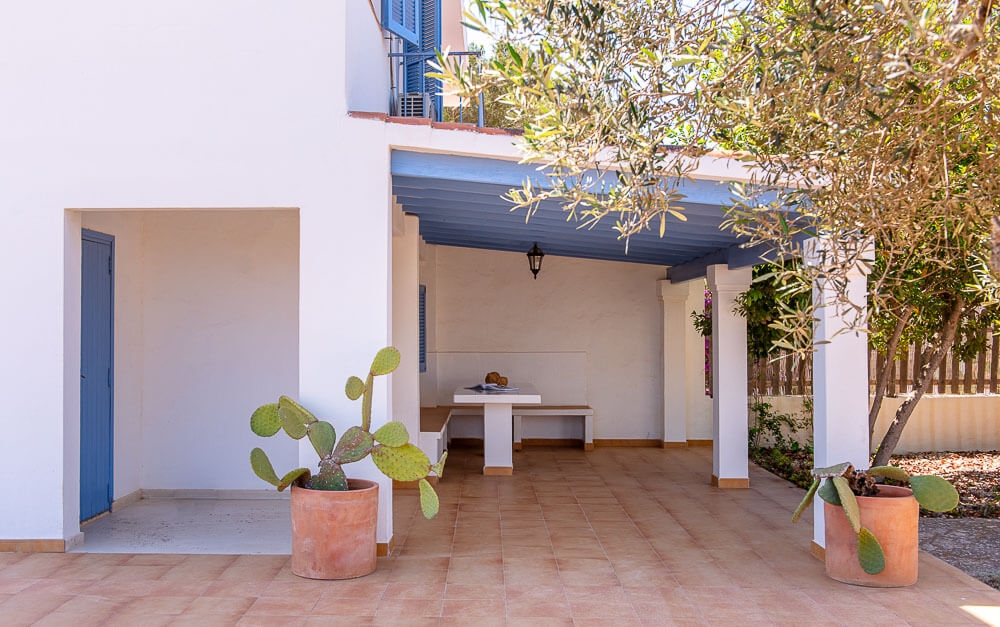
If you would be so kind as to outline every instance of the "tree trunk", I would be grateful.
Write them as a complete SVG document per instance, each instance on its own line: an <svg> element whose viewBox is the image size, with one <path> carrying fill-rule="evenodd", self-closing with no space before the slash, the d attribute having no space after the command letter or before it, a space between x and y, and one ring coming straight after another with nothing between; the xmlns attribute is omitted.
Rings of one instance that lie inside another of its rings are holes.
<svg viewBox="0 0 1000 627"><path fill-rule="evenodd" d="M992 219L991 257L991 268L995 275L1000 276L1000 219L996 215Z"/></svg>
<svg viewBox="0 0 1000 627"><path fill-rule="evenodd" d="M901 317L897 319L896 325L886 347L886 354L887 358L884 367L877 374L875 391L869 415L869 442L873 437L875 425L888 384L891 367L901 336L913 311L912 307L906 306Z"/></svg>
<svg viewBox="0 0 1000 627"><path fill-rule="evenodd" d="M879 445L872 463L872 466L887 465L892 454L899 441L902 431L922 396L932 383L933 377L944 357L953 345L959 321L964 310L965 302L961 294L956 294L936 342L932 342L924 352L918 380L914 382L913 390L897 410L893 420Z"/></svg>

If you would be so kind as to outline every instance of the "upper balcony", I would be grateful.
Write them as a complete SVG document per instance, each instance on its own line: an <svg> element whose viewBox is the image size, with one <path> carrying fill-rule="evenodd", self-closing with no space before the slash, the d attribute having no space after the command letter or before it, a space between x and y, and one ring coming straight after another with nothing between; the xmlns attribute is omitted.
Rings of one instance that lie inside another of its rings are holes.
<svg viewBox="0 0 1000 627"><path fill-rule="evenodd" d="M382 27L391 34L388 53L389 69L389 115L396 117L423 118L435 122L463 123L479 127L510 128L513 124L507 123L500 107L481 94L477 97L467 98L444 94L439 81L429 78L425 75L433 70L432 64L439 50L446 50L451 57L461 57L473 73L481 66L483 51L467 44L462 19L462 0L382 0Z"/></svg>

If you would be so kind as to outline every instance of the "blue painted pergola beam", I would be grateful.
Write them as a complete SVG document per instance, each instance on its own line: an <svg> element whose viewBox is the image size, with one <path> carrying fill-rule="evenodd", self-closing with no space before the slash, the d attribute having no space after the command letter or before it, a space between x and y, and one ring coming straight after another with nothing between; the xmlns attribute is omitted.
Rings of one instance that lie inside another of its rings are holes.
<svg viewBox="0 0 1000 627"><path fill-rule="evenodd" d="M741 248L741 238L719 228L725 217L723 207L732 202L729 185L712 180L677 180L679 192L687 196L679 201L687 220L668 219L665 236L661 239L656 231L643 232L630 238L628 248L613 229L614 216L609 216L591 228L578 228L580 223L566 220L570 216L556 199L542 203L526 222L524 210L511 211L512 205L502 197L512 189L520 188L526 179L544 190L549 184L548 179L533 165L488 158L394 150L391 157L393 194L403 210L420 217L420 234L430 244L520 252L526 252L535 241L548 254L563 256L671 266L670 275L675 281L703 277L708 264L723 263L736 267L758 263L761 251Z"/></svg>

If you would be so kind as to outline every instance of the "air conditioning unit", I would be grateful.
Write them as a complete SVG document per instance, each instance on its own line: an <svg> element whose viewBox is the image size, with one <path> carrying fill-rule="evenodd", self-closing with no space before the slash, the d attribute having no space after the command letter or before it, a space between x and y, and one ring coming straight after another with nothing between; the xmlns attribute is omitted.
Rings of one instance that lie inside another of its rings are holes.
<svg viewBox="0 0 1000 627"><path fill-rule="evenodd" d="M405 93L400 95L398 106L398 114L402 117L411 117L434 118L434 102L431 93Z"/></svg>

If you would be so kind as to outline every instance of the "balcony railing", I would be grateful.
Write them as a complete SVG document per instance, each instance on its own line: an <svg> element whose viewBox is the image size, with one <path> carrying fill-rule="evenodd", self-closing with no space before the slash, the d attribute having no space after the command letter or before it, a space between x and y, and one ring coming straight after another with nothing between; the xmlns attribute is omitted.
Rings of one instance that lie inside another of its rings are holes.
<svg viewBox="0 0 1000 627"><path fill-rule="evenodd" d="M429 69L426 62L436 58L436 52L393 52L388 55L391 60L397 60L399 70L394 72L391 90L392 114L405 117L423 117L438 121L444 120L445 116L444 96L437 80L427 78L425 74ZM484 102L483 95L480 91L474 104L471 98L448 96L457 99L457 105L448 106L449 121L465 122L467 113L471 124L474 113L477 127L484 127ZM449 56L466 57L481 57L481 51L462 51L460 52L449 52Z"/></svg>

